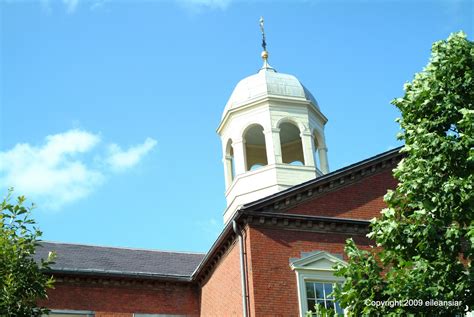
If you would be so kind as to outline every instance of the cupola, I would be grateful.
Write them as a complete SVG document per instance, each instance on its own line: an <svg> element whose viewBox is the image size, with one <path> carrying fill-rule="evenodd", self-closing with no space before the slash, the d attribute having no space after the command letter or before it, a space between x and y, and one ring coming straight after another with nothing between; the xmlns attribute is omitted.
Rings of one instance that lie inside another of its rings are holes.
<svg viewBox="0 0 474 317"><path fill-rule="evenodd" d="M263 64L261 69L255 74L245 78L236 85L226 105L217 131L222 141L227 207L224 213L224 223L228 222L240 206L267 196L322 175L329 172L324 127L327 121L314 97L295 76L278 72L269 65L262 19L261 18L262 42L263 50L262 54Z"/></svg>

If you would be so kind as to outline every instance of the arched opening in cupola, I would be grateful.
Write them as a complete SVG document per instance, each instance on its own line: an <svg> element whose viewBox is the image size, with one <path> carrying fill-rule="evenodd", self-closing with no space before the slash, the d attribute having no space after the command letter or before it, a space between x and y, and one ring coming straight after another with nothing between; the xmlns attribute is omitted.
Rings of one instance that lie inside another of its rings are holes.
<svg viewBox="0 0 474 317"><path fill-rule="evenodd" d="M256 124L249 127L244 134L245 147L246 165L246 170L248 171L255 170L259 168L268 164L266 149L265 137L263 131L263 126Z"/></svg>
<svg viewBox="0 0 474 317"><path fill-rule="evenodd" d="M225 161L226 169L226 173L228 177L229 182L233 181L235 177L235 166L234 153L232 145L232 139L229 139L226 146Z"/></svg>
<svg viewBox="0 0 474 317"><path fill-rule="evenodd" d="M284 122L279 125L280 131L280 139L282 158L282 162L291 165L300 166L305 164L304 160L304 156L302 142L299 128L295 124L288 122Z"/></svg>

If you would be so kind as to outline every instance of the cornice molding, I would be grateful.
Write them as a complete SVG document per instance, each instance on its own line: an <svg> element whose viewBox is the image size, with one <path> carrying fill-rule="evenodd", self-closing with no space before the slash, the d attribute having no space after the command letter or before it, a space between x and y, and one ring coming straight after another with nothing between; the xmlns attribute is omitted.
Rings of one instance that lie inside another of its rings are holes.
<svg viewBox="0 0 474 317"><path fill-rule="evenodd" d="M215 251L212 256L211 256L203 263L202 267L198 268L193 276L193 281L197 282L201 286L207 281L210 275L214 270L217 266L222 258L226 256L231 249L231 248L236 242L236 235L232 233L227 237ZM247 230L242 230L245 232Z"/></svg>
<svg viewBox="0 0 474 317"><path fill-rule="evenodd" d="M49 273L54 275L55 282L70 285L81 285L85 284L90 285L96 285L112 287L124 287L131 288L129 287L146 288L160 288L164 286L192 286L191 279L180 281L173 281L162 279L151 279L137 275L136 277L132 278L113 277L105 276L96 276L84 275L79 272L75 274L69 274L57 271Z"/></svg>
<svg viewBox="0 0 474 317"><path fill-rule="evenodd" d="M265 227L269 228L296 231L305 231L321 233L329 233L359 235L365 235L369 232L368 227L371 221L342 218L338 218L300 215L292 214L270 213L261 213L257 214L253 213L244 213L242 223L257 227Z"/></svg>
<svg viewBox="0 0 474 317"><path fill-rule="evenodd" d="M247 232L248 227L263 227L280 230L301 231L320 233L326 233L365 236L369 231L369 227L370 221L353 219L312 216L289 214L263 212L258 214L248 211L241 212L236 220L240 227L244 228L243 232ZM209 257L203 261L202 267L197 269L192 278L200 285L203 285L220 262L221 259L227 255L233 244L234 246L236 239L236 235L230 232L216 249L209 252Z"/></svg>
<svg viewBox="0 0 474 317"><path fill-rule="evenodd" d="M262 105L266 105L270 108L276 108L281 105L277 103L288 104L295 106L303 106L310 110L318 117L322 120L324 124L328 121L324 114L309 101L303 98L291 97L275 95L267 94L269 95L264 95L236 106L226 112L222 118L216 130L217 133L219 134L231 116L235 115L248 110L254 107L257 107ZM270 104L273 100L276 104Z"/></svg>

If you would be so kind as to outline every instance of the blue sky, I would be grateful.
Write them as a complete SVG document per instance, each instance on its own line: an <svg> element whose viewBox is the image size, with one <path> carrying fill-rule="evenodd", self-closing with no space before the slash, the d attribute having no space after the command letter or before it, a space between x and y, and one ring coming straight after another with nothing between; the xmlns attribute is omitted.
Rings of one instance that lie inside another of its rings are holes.
<svg viewBox="0 0 474 317"><path fill-rule="evenodd" d="M394 120L399 114L389 101L403 94L403 83L410 80L428 61L431 43L462 29L473 39L473 5L471 1L249 1L217 0L121 1L4 1L0 3L1 15L0 62L0 191L6 193L7 186L15 186L17 194L24 194L38 205L34 215L47 240L104 245L206 252L220 231L225 203L220 143L216 131L225 104L238 80L256 72L261 67L259 17L264 15L271 65L279 71L296 75L315 96L328 120L326 135L330 168L334 170L397 146L395 138L398 128Z"/></svg>

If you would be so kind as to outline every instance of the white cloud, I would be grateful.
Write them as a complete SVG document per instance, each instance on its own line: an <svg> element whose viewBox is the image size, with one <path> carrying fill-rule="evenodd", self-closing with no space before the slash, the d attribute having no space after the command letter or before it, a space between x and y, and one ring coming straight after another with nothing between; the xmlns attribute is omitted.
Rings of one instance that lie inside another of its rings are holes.
<svg viewBox="0 0 474 317"><path fill-rule="evenodd" d="M121 171L132 167L136 165L156 144L156 140L151 138L147 138L143 144L136 145L131 147L125 151L120 148L117 144L111 144L109 147L109 155L106 161L114 171Z"/></svg>
<svg viewBox="0 0 474 317"><path fill-rule="evenodd" d="M88 132L77 130L71 130L64 133L47 136L44 145L39 147L28 144L18 144L10 150L5 152L0 152L0 181L1 185L13 186L18 192L31 195L45 202L48 207L56 209L65 204L86 196L92 189L103 181L103 175L99 172L90 169L77 157L81 154L90 151L100 142L100 137Z"/></svg>
<svg viewBox="0 0 474 317"><path fill-rule="evenodd" d="M16 192L26 195L43 207L48 209L57 210L65 205L86 197L105 181L109 175L108 165L94 164L91 158L94 152L100 149L101 140L100 135L81 130L76 129L65 132L47 136L44 143L38 146L21 143L6 151L0 151L0 187L13 186ZM140 160L149 150L142 150L145 144L145 149L150 146L150 142L156 142L150 138L143 144L130 149L138 153L138 157L133 157L129 159L127 168L137 164ZM99 157L99 162L107 161L109 157L103 158Z"/></svg>

